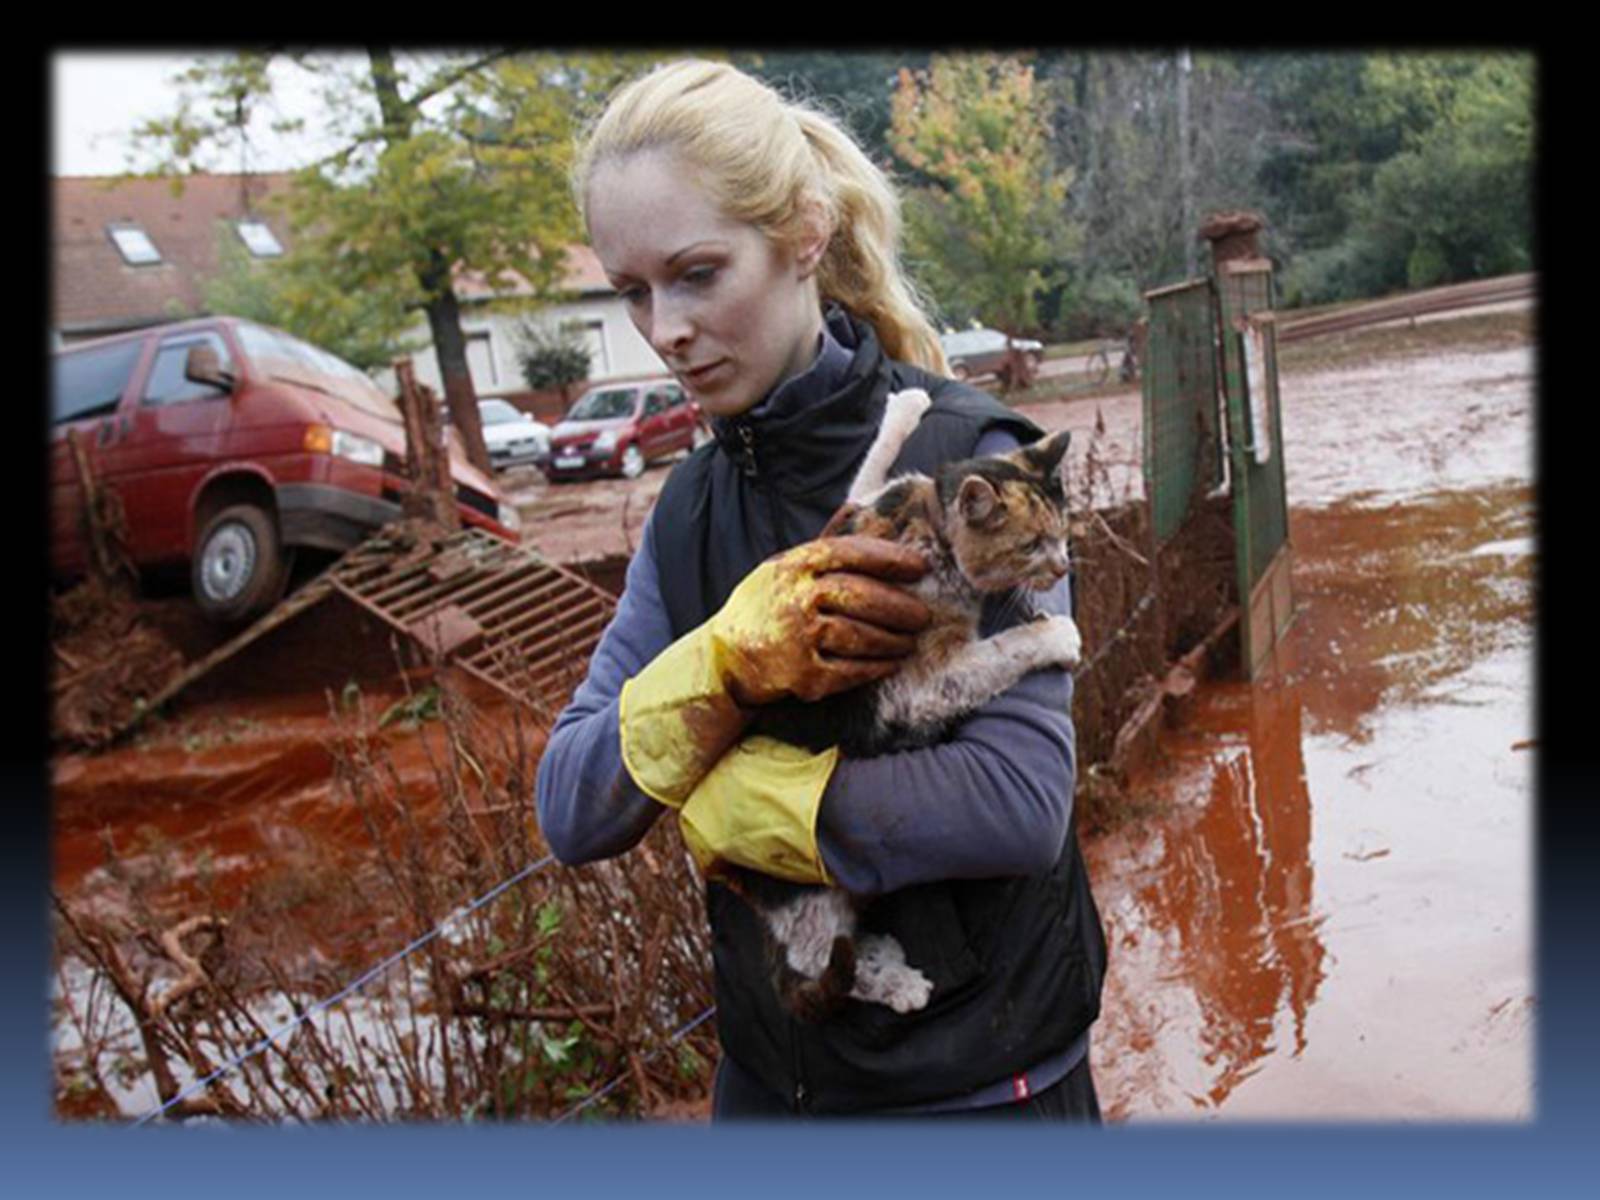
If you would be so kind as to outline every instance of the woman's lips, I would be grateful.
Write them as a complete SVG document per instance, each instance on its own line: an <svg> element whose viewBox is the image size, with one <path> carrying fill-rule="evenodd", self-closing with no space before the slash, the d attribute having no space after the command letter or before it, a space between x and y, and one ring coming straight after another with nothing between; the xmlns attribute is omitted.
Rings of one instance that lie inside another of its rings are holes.
<svg viewBox="0 0 1600 1200"><path fill-rule="evenodd" d="M718 361L699 367L682 371L682 377L686 382L696 386L703 386L714 377L725 364L727 360L718 360Z"/></svg>

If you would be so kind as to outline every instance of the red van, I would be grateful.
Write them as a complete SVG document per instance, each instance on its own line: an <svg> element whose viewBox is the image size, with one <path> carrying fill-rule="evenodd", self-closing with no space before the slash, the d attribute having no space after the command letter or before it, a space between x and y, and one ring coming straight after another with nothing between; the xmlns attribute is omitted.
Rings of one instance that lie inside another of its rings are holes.
<svg viewBox="0 0 1600 1200"><path fill-rule="evenodd" d="M549 455L542 464L549 481L616 474L631 479L643 474L647 461L703 444L711 436L697 403L688 397L676 381L670 378L608 383L594 387L576 401L561 422L551 430Z"/></svg>
<svg viewBox="0 0 1600 1200"><path fill-rule="evenodd" d="M398 404L360 371L335 356L276 329L236 318L218 317L155 327L67 347L54 355L51 403L51 567L58 581L74 578L86 570L81 493L65 434L76 428L97 478L117 492L126 513L131 556L139 568L188 563L195 600L209 618L227 622L245 620L272 606L283 593L293 547L344 551L401 514L406 438ZM492 484L452 443L452 472L463 522L517 542L520 521Z"/></svg>

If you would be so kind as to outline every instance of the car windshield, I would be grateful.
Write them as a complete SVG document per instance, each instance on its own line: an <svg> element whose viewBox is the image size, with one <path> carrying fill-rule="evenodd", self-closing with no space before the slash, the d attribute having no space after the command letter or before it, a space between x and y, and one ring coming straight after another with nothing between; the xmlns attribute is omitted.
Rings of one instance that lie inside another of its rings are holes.
<svg viewBox="0 0 1600 1200"><path fill-rule="evenodd" d="M501 401L486 401L479 404L483 423L489 425L519 422L523 420L521 412L507 402Z"/></svg>
<svg viewBox="0 0 1600 1200"><path fill-rule="evenodd" d="M583 420L596 420L632 416L635 405L635 393L633 389L609 389L590 392L580 399L567 414L570 419Z"/></svg>

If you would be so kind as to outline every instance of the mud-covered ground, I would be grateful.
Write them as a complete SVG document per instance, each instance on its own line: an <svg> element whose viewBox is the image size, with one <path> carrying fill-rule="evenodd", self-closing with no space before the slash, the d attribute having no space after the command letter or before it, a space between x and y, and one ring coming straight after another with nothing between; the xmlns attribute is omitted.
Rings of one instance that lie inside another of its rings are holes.
<svg viewBox="0 0 1600 1200"><path fill-rule="evenodd" d="M1298 612L1278 675L1262 685L1210 684L1189 702L1183 725L1166 733L1159 768L1133 782L1144 816L1090 843L1087 856L1111 942L1111 973L1092 1051L1104 1109L1112 1119L1528 1117L1533 1110L1532 614L1536 516L1532 490L1534 331L1526 310L1362 331L1285 348L1281 387ZM329 691L188 705L113 750L55 760L55 887L72 901L121 895L130 875L171 905L168 915L244 902L280 914L287 944L306 905L339 891L339 867L369 853L360 821L332 788L330 703L344 698L344 680L328 680ZM631 550L670 465L654 464L641 479L549 487L532 471L508 476L530 540L553 559L609 569ZM1045 427L1074 429L1073 478L1100 503L1139 495L1138 390L1028 408ZM353 912L343 937L299 948L336 982L392 949L390 930ZM406 787L425 791L435 768L413 725L398 720L383 731ZM361 684L372 718L408 700L401 680Z"/></svg>

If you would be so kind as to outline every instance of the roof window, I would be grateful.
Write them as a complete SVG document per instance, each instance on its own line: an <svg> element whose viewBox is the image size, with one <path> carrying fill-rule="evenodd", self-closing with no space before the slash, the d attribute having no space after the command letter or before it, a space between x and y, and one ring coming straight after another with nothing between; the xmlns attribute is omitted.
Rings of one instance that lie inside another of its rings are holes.
<svg viewBox="0 0 1600 1200"><path fill-rule="evenodd" d="M145 265L162 262L162 256L148 235L138 226L111 226L106 230L128 265Z"/></svg>
<svg viewBox="0 0 1600 1200"><path fill-rule="evenodd" d="M277 257L284 253L283 248L271 230L264 222L247 220L236 221L236 229L250 252L257 257Z"/></svg>

